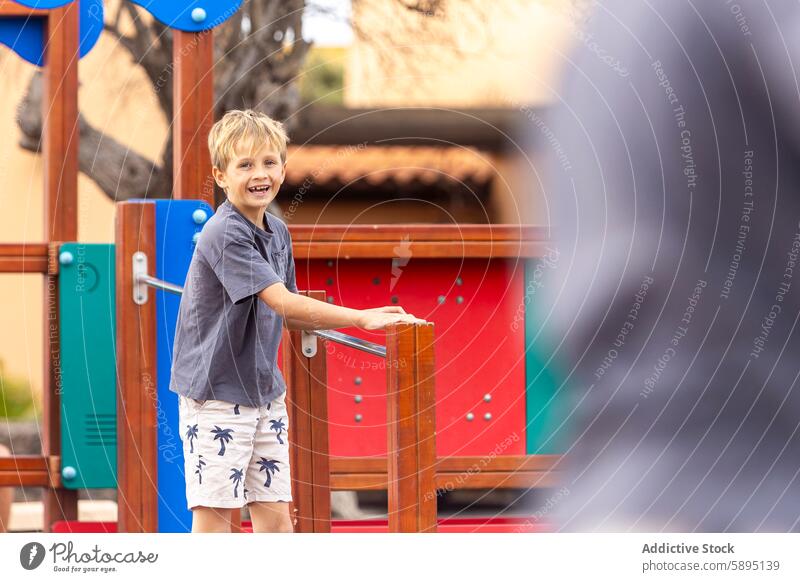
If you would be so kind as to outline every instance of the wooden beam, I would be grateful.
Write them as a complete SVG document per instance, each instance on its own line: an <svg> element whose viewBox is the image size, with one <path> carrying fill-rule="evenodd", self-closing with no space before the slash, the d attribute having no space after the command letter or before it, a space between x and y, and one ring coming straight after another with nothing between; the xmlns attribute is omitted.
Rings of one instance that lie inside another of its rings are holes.
<svg viewBox="0 0 800 582"><path fill-rule="evenodd" d="M386 334L387 402L388 516L390 532L435 532L437 527L437 502L435 482L436 459L435 436L435 412L436 402L434 376L435 372L433 348L434 323L420 325L396 324L389 326Z"/></svg>
<svg viewBox="0 0 800 582"><path fill-rule="evenodd" d="M150 290L148 302L140 306L133 302L133 254L140 251L148 258L148 273L152 274L156 271L155 222L155 205L148 202L123 202L116 205L116 302L117 396L118 513L119 531L129 533L156 532L158 526L157 447L156 324L155 293Z"/></svg>
<svg viewBox="0 0 800 582"><path fill-rule="evenodd" d="M8 243L6 244L0 244L0 272L7 273L41 273L43 274L48 272L48 243L28 243L12 244Z"/></svg>
<svg viewBox="0 0 800 582"><path fill-rule="evenodd" d="M191 33L173 30L174 98L173 136L174 140L173 166L174 174L173 198L178 199L201 199L214 207L214 186L207 146L207 139L213 120L213 30L196 33Z"/></svg>
<svg viewBox="0 0 800 582"><path fill-rule="evenodd" d="M44 242L77 240L78 124L78 94L79 7L76 1L64 6L48 11L45 29L45 47L43 83L44 97L42 101L44 177ZM44 456L59 455L61 450L60 404L61 384L58 299L57 276L47 273L44 286L44 348L43 425L42 448ZM43 490L44 514L44 530L49 533L52 522L77 519L77 491L60 488Z"/></svg>
<svg viewBox="0 0 800 582"><path fill-rule="evenodd" d="M559 484L560 474L557 469L560 459L559 455L507 455L487 456L441 457L437 459L435 483L437 489L477 489L481 488L524 489L555 486ZM331 475L331 489L336 490L388 490L387 461L385 457L334 457L330 459Z"/></svg>
<svg viewBox="0 0 800 582"><path fill-rule="evenodd" d="M548 227L525 225L355 225L351 226L329 225L294 225L289 227L293 242L294 258L300 260L332 258L342 259L359 258L396 258L400 251L416 258L497 258L542 257L550 253L553 246Z"/></svg>
<svg viewBox="0 0 800 582"><path fill-rule="evenodd" d="M288 392L287 397L292 473L293 509L296 513L297 521L294 531L314 533L330 532L330 476L328 432L326 342L316 337L317 349L315 356L307 357L302 350L302 332L293 330L284 335L289 339L282 346ZM301 293L321 301L325 300L325 291L305 291Z"/></svg>
<svg viewBox="0 0 800 582"><path fill-rule="evenodd" d="M61 486L60 471L61 459L57 456L49 457L24 455L0 457L0 486L32 487L36 486L49 488Z"/></svg>

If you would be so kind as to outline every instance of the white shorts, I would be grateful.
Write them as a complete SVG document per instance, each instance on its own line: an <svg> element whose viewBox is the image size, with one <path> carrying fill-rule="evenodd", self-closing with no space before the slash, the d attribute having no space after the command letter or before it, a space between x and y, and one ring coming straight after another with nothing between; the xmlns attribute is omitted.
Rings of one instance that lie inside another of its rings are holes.
<svg viewBox="0 0 800 582"><path fill-rule="evenodd" d="M258 409L216 400L195 400L179 394L179 422L184 455L187 505L190 510L198 506L218 508L240 508L249 503L258 501L275 502L287 502L292 501L288 443L288 421L284 394Z"/></svg>

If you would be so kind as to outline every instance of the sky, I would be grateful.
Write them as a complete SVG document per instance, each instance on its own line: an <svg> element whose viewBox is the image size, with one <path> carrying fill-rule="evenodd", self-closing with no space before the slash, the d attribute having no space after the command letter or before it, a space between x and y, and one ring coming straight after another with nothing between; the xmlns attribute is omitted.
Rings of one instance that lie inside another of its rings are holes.
<svg viewBox="0 0 800 582"><path fill-rule="evenodd" d="M352 9L350 0L308 0L303 19L303 36L308 41L312 41L318 46L345 46L353 43L353 33L349 23Z"/></svg>

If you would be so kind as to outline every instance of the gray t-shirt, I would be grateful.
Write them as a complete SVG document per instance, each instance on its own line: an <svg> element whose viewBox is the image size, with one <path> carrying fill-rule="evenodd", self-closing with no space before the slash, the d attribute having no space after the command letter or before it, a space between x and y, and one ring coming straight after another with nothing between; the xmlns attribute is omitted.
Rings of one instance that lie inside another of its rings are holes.
<svg viewBox="0 0 800 582"><path fill-rule="evenodd" d="M252 407L262 406L280 396L287 387L276 362L278 347L281 338L283 319L256 295L271 284L283 282L291 292L297 292L290 236L287 227L280 219L265 212L266 230L255 226L232 204L226 200L204 226L191 261L180 305L175 337L171 375L170 391L198 400L219 400Z"/></svg>

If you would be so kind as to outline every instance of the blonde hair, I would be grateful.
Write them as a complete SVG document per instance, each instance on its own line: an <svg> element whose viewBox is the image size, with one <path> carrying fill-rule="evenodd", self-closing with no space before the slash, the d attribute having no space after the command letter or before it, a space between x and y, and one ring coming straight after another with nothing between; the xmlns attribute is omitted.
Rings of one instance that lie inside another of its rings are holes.
<svg viewBox="0 0 800 582"><path fill-rule="evenodd" d="M269 142L280 154L281 160L285 164L288 137L282 123L271 118L263 113L249 109L247 110L230 110L212 126L208 138L208 146L212 165L223 171L234 157L237 146L244 144L252 152Z"/></svg>

